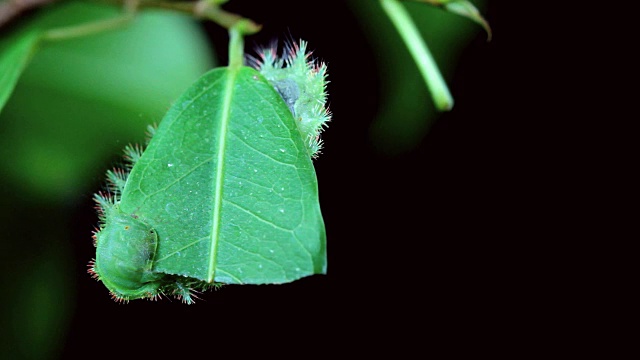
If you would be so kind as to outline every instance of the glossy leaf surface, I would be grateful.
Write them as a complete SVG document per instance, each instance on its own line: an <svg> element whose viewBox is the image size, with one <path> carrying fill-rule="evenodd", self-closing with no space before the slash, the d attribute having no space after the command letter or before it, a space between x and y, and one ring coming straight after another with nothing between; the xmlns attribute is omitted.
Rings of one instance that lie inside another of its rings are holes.
<svg viewBox="0 0 640 360"><path fill-rule="evenodd" d="M122 211L138 216L158 232L158 248L153 268L155 272L182 275L204 281L241 284L283 283L326 271L326 252L324 226L319 205L315 170L289 109L271 85L255 70L247 67L215 69L203 76L177 100L162 121L147 148L130 173L120 203Z"/></svg>

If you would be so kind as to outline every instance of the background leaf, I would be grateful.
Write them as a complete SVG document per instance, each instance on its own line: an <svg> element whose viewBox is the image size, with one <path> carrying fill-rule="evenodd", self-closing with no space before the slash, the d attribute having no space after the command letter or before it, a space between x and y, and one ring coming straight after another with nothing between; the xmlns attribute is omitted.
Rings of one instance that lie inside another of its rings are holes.
<svg viewBox="0 0 640 360"><path fill-rule="evenodd" d="M491 37L491 29L489 24L472 2L465 0L412 0L414 1L434 5L461 16L466 17L483 27L487 33L489 41Z"/></svg>
<svg viewBox="0 0 640 360"><path fill-rule="evenodd" d="M201 78L177 101L162 121L147 149L132 170L122 196L120 207L125 213L135 214L156 229L159 240L153 271L182 275L209 282L262 284L288 282L313 274L326 272L326 256L324 226L319 206L316 176L311 160L289 109L270 84L254 68L217 68Z"/></svg>
<svg viewBox="0 0 640 360"><path fill-rule="evenodd" d="M487 33L488 39L490 41L492 34L491 28L489 24L476 7L472 3L468 1L463 0L461 1L448 1L443 5L446 10L468 18L475 22L484 28Z"/></svg>
<svg viewBox="0 0 640 360"><path fill-rule="evenodd" d="M99 173L118 152L130 141L142 141L146 126L160 119L175 99L196 79L213 66L205 38L192 19L185 16L151 10L139 15L129 26L86 37L63 41L42 43L29 65L24 71L12 97L0 115L0 142L7 145L0 148L0 166L6 170L6 178L31 196L58 201L80 190L90 191L91 174ZM110 6L70 1L50 8L29 21L28 27L38 31L119 16L120 10Z"/></svg>
<svg viewBox="0 0 640 360"><path fill-rule="evenodd" d="M20 75L24 69L35 48L40 36L40 32L33 30L21 30L4 37L0 41L0 113L13 91Z"/></svg>

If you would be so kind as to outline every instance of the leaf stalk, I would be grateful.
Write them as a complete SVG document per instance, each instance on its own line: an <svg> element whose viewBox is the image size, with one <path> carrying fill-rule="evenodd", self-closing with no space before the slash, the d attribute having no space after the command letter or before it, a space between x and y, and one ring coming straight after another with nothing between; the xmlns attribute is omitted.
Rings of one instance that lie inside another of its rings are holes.
<svg viewBox="0 0 640 360"><path fill-rule="evenodd" d="M452 109L454 101L447 86L427 45L406 9L396 0L380 0L382 7L398 31L415 61L431 94L437 109L441 111L447 111Z"/></svg>

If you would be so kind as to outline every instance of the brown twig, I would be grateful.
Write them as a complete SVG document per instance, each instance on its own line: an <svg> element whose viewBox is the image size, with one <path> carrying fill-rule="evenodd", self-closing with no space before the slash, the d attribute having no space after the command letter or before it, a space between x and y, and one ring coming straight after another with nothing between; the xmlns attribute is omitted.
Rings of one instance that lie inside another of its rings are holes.
<svg viewBox="0 0 640 360"><path fill-rule="evenodd" d="M261 29L260 25L253 22L238 15L223 10L219 5L227 1L221 0L213 1L209 0L189 1L140 0L101 0L104 2L115 4L121 4L134 3L136 8L159 8L171 10L189 14L197 18L213 21L223 27L229 29L239 22L243 21L243 29L246 34L251 34L257 32ZM8 0L0 4L0 27L15 19L22 13L27 10L46 5L57 0Z"/></svg>
<svg viewBox="0 0 640 360"><path fill-rule="evenodd" d="M0 4L0 28L7 24L18 17L19 15L28 10L43 6L55 1L57 0L6 0Z"/></svg>

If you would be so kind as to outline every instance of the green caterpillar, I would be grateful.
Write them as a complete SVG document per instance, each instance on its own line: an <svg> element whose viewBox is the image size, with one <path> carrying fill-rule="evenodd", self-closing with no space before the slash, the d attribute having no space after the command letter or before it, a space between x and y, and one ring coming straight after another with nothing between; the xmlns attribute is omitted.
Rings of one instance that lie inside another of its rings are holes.
<svg viewBox="0 0 640 360"><path fill-rule="evenodd" d="M94 232L93 238L96 249L96 258L90 262L88 272L96 279L102 281L109 291L113 299L120 303L135 299L143 299L156 300L161 298L163 294L169 294L189 304L194 302L196 288L202 290L212 287L216 287L221 284L209 284L184 277L153 272L153 264L158 243L158 236L154 229L134 214L123 213L119 207L120 197L124 189L129 172L141 155L140 147L127 146L124 151L127 162L125 169L118 168L107 171L108 188L106 193L100 192L94 195L100 222L100 228ZM148 127L151 137L156 128Z"/></svg>
<svg viewBox="0 0 640 360"><path fill-rule="evenodd" d="M138 211L140 204L122 196L129 180L129 176L144 154L139 146L127 146L125 150L125 168L107 171L107 191L97 193L94 197L99 218L99 226L93 237L96 248L96 258L90 262L88 272L106 286L114 300L121 302L137 299L155 300L165 296L173 296L188 304L193 303L197 292L221 286L210 277L196 278L189 274L170 274L156 268L160 260L156 258L163 241L160 225L155 229ZM287 55L282 59L277 58L275 48L264 50L259 54L260 60L249 59L282 98L292 114L309 156L315 159L322 145L319 134L331 116L325 105L327 68L324 63L319 64L308 60L310 54L306 52L306 41L286 46ZM321 243L313 251L313 273L325 272L324 253L324 227L319 234ZM148 147L153 141L156 148L166 148L162 141L175 141L174 137L168 134L168 126L151 141L155 128L149 127ZM312 207L304 213L311 217L307 220L310 224L322 223L319 210ZM200 150L196 148L182 148L175 151L197 154ZM174 112L183 113L179 99ZM250 73L256 70L242 68L237 73ZM211 72L212 79L215 71L226 71L230 74L232 70L216 69ZM133 192L142 183L132 186ZM165 164L171 169L173 163ZM206 85L208 80L200 80ZM126 213L123 208L131 209ZM284 149L275 149L277 153ZM145 170L138 169L138 174ZM294 267L294 272L301 270ZM198 89L197 83L193 88ZM168 146L175 149L174 145Z"/></svg>

